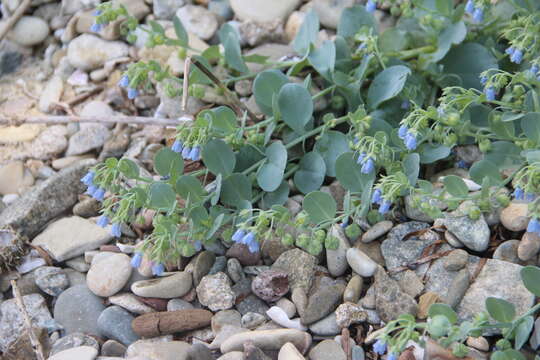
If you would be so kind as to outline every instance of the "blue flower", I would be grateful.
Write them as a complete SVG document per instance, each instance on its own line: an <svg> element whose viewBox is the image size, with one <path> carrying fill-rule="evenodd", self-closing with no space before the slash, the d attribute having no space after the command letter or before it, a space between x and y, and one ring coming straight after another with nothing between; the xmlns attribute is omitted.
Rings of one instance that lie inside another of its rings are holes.
<svg viewBox="0 0 540 360"><path fill-rule="evenodd" d="M372 203L379 203L382 199L382 191L379 189L375 189L372 195L372 200L371 198Z"/></svg>
<svg viewBox="0 0 540 360"><path fill-rule="evenodd" d="M343 229L347 227L348 225L349 220L347 217L340 225L341 228Z"/></svg>
<svg viewBox="0 0 540 360"><path fill-rule="evenodd" d="M98 189L98 187L92 184L93 185L89 185L87 189L86 194L91 195L89 196L93 196L93 195Z"/></svg>
<svg viewBox="0 0 540 360"><path fill-rule="evenodd" d="M484 90L486 97L487 100L490 101L494 101L496 96L496 92L494 87L492 86L490 86Z"/></svg>
<svg viewBox="0 0 540 360"><path fill-rule="evenodd" d="M379 212L380 214L384 214L388 212L389 211L392 204L392 202L388 200L383 200L379 208Z"/></svg>
<svg viewBox="0 0 540 360"><path fill-rule="evenodd" d="M368 0L365 6L366 11L372 13L376 10L376 3L372 0Z"/></svg>
<svg viewBox="0 0 540 360"><path fill-rule="evenodd" d="M127 75L123 75L118 83L119 86L122 87L127 88L129 85L129 77Z"/></svg>
<svg viewBox="0 0 540 360"><path fill-rule="evenodd" d="M194 242L193 245L196 251L200 251L202 249L202 245L201 241L198 241L198 240Z"/></svg>
<svg viewBox="0 0 540 360"><path fill-rule="evenodd" d="M535 194L533 193L526 193L525 196L525 201L530 202L532 202L535 198Z"/></svg>
<svg viewBox="0 0 540 360"><path fill-rule="evenodd" d="M111 234L113 237L117 237L117 238L121 237L122 232L121 231L121 224L119 223L113 223L111 229Z"/></svg>
<svg viewBox="0 0 540 360"><path fill-rule="evenodd" d="M467 169L468 167L468 163L463 160L459 160L456 165L458 168Z"/></svg>
<svg viewBox="0 0 540 360"><path fill-rule="evenodd" d="M255 237L255 233L254 232L250 232L242 238L241 243L249 246L251 243L256 241Z"/></svg>
<svg viewBox="0 0 540 360"><path fill-rule="evenodd" d="M515 199L518 200L523 200L524 198L524 192L522 188L518 187L514 190L513 194Z"/></svg>
<svg viewBox="0 0 540 360"><path fill-rule="evenodd" d="M139 268L141 265L143 256L142 253L138 252L136 252L133 256L131 260L131 266L134 268Z"/></svg>
<svg viewBox="0 0 540 360"><path fill-rule="evenodd" d="M474 9L473 16L473 20L478 23L482 22L484 17L483 9L481 7L477 7Z"/></svg>
<svg viewBox="0 0 540 360"><path fill-rule="evenodd" d="M200 147L198 146L194 146L191 150L189 156L189 157L192 161L196 161L200 160Z"/></svg>
<svg viewBox="0 0 540 360"><path fill-rule="evenodd" d="M405 109L405 110L409 109L410 105L410 104L409 100L404 100L401 104L401 109Z"/></svg>
<svg viewBox="0 0 540 360"><path fill-rule="evenodd" d="M92 195L93 198L99 201L103 201L104 199L105 193L105 189L102 188L98 188Z"/></svg>
<svg viewBox="0 0 540 360"><path fill-rule="evenodd" d="M360 51L366 48L367 48L367 44L366 43L362 43L358 46L357 50Z"/></svg>
<svg viewBox="0 0 540 360"><path fill-rule="evenodd" d="M98 9L97 9L91 14L95 17L100 16L102 13L102 11Z"/></svg>
<svg viewBox="0 0 540 360"><path fill-rule="evenodd" d="M360 153L357 160L357 164L359 164L363 163L367 155L365 152L361 152L363 153Z"/></svg>
<svg viewBox="0 0 540 360"><path fill-rule="evenodd" d="M408 150L414 150L417 146L417 142L416 137L413 133L409 132L406 136L404 140L405 145Z"/></svg>
<svg viewBox="0 0 540 360"><path fill-rule="evenodd" d="M259 242L258 242L254 240L249 245L248 243L248 248L251 253L255 253L259 251L260 247Z"/></svg>
<svg viewBox="0 0 540 360"><path fill-rule="evenodd" d="M101 31L103 29L104 25L102 24L95 23L91 25L90 30L91 31L97 33Z"/></svg>
<svg viewBox="0 0 540 360"><path fill-rule="evenodd" d="M181 156L182 154L183 159L189 159L189 156L191 152L191 148L187 146L185 146L182 151Z"/></svg>
<svg viewBox="0 0 540 360"><path fill-rule="evenodd" d="M235 233L232 235L231 239L235 242L237 243L241 241L242 239L246 234L246 232L242 229L237 229Z"/></svg>
<svg viewBox="0 0 540 360"><path fill-rule="evenodd" d="M397 360L398 358L397 354L393 353L389 353L387 357L387 360Z"/></svg>
<svg viewBox="0 0 540 360"><path fill-rule="evenodd" d="M527 228L527 232L540 234L540 220L539 222L538 218L532 218L529 222Z"/></svg>
<svg viewBox="0 0 540 360"><path fill-rule="evenodd" d="M91 171L89 171L82 179L81 177L81 182L87 186L89 186L93 185L93 181L95 177L95 172Z"/></svg>
<svg viewBox="0 0 540 360"><path fill-rule="evenodd" d="M540 69L538 65L536 64L535 64L531 66L530 71L533 75L534 75L539 72Z"/></svg>
<svg viewBox="0 0 540 360"><path fill-rule="evenodd" d="M480 77L480 81L481 85L486 85L486 84L488 80L487 76L484 75Z"/></svg>
<svg viewBox="0 0 540 360"><path fill-rule="evenodd" d="M157 263L152 266L152 274L156 276L160 276L164 273L165 269L164 265L161 263Z"/></svg>
<svg viewBox="0 0 540 360"><path fill-rule="evenodd" d="M404 139L408 132L408 127L405 125L401 125L399 128L398 133L398 137L402 139Z"/></svg>
<svg viewBox="0 0 540 360"><path fill-rule="evenodd" d="M363 174L367 174L371 173L374 169L375 165L374 160L370 157L371 158L367 158L362 166L361 171Z"/></svg>
<svg viewBox="0 0 540 360"><path fill-rule="evenodd" d="M523 58L523 53L521 49L515 49L515 50L511 56L510 57L510 61L514 63L519 64L522 62Z"/></svg>
<svg viewBox="0 0 540 360"><path fill-rule="evenodd" d="M377 340L373 346L373 350L376 354L381 355L382 355L386 352L387 348L387 346L385 342L379 339L380 340Z"/></svg>
<svg viewBox="0 0 540 360"><path fill-rule="evenodd" d="M97 221L97 225L103 228L104 228L108 225L109 221L109 219L106 215L102 215Z"/></svg>
<svg viewBox="0 0 540 360"><path fill-rule="evenodd" d="M472 14L475 8L474 2L471 0L470 0L466 3L465 10L468 14Z"/></svg>
<svg viewBox="0 0 540 360"><path fill-rule="evenodd" d="M134 99L139 95L139 91L135 88L128 88L127 95L129 99Z"/></svg>
<svg viewBox="0 0 540 360"><path fill-rule="evenodd" d="M512 55L514 53L515 49L515 48L511 46L505 49L505 53L508 55Z"/></svg>
<svg viewBox="0 0 540 360"><path fill-rule="evenodd" d="M183 146L182 142L179 140L175 140L172 146L171 145L171 149L173 152L180 153L182 152Z"/></svg>

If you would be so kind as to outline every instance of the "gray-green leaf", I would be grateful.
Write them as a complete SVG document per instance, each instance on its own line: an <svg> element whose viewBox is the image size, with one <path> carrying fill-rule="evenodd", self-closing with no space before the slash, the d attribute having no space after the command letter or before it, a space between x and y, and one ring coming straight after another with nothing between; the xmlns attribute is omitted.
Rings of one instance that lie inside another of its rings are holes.
<svg viewBox="0 0 540 360"><path fill-rule="evenodd" d="M379 104L396 96L400 93L404 86L408 76L411 74L411 70L407 67L402 65L396 65L387 68L378 74L369 88L368 92L367 101L370 107L373 109L377 108Z"/></svg>
<svg viewBox="0 0 540 360"><path fill-rule="evenodd" d="M337 209L337 205L333 197L329 194L325 192L319 191L315 191L306 195L303 201L303 210L309 215L310 219L314 224L318 224L325 221L332 220L335 216Z"/></svg>
<svg viewBox="0 0 540 360"><path fill-rule="evenodd" d="M309 91L301 85L297 84L284 84L279 92L278 101L279 110L285 123L298 133L303 133L305 125L307 124L311 117L313 112L313 102Z"/></svg>

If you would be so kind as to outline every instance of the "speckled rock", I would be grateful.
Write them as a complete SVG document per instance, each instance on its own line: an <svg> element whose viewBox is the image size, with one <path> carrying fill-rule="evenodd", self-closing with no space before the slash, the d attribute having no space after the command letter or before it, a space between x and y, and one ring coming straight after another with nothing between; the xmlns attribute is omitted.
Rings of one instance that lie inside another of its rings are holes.
<svg viewBox="0 0 540 360"><path fill-rule="evenodd" d="M323 318L335 310L339 303L341 302L343 293L345 289L345 285L342 283L331 283L329 284L321 284L314 289L310 295L307 307L301 315L302 323L308 325L313 323Z"/></svg>
<svg viewBox="0 0 540 360"><path fill-rule="evenodd" d="M444 266L446 270L453 271L457 271L463 268L467 265L468 259L468 254L465 250L457 249L449 253L444 259Z"/></svg>
<svg viewBox="0 0 540 360"><path fill-rule="evenodd" d="M363 322L367 320L367 314L360 305L353 303L349 302L345 302L337 307L335 312L336 316L336 321L337 325L341 328L347 328L351 325Z"/></svg>
<svg viewBox="0 0 540 360"><path fill-rule="evenodd" d="M454 217L448 216L441 220L441 224L445 226L450 232L458 238L460 242L464 244L469 249L480 252L486 250L489 244L490 234L489 228L485 220L482 215L479 220L473 220L466 216Z"/></svg>
<svg viewBox="0 0 540 360"><path fill-rule="evenodd" d="M82 346L89 346L94 348L99 352L99 344L96 339L90 336L86 335L82 333L73 333L65 336L61 338L54 342L51 349L50 355L53 355L59 352L72 348Z"/></svg>
<svg viewBox="0 0 540 360"><path fill-rule="evenodd" d="M520 242L519 240L507 240L500 244L496 249L493 254L493 259L505 261L513 263L520 263L520 260L518 256L518 249Z"/></svg>
<svg viewBox="0 0 540 360"><path fill-rule="evenodd" d="M255 295L264 300L270 302L274 302L278 300L289 291L289 285L287 273L283 271L273 270L267 270L258 275L252 282L252 290Z"/></svg>
<svg viewBox="0 0 540 360"><path fill-rule="evenodd" d="M109 302L114 305L117 305L125 309L134 314L144 314L156 311L151 307L145 304L139 300L136 296L131 293L120 293L109 297ZM172 300L167 303L167 309L169 306L169 304ZM175 300L180 300L179 298Z"/></svg>
<svg viewBox="0 0 540 360"><path fill-rule="evenodd" d="M396 281L390 278L382 268L379 268L375 274L375 279L374 283L375 289L376 309L383 321L387 322L395 319L400 315L404 313L408 313L414 316L417 314L418 306L414 298L402 291Z"/></svg>
<svg viewBox="0 0 540 360"><path fill-rule="evenodd" d="M540 250L540 237L538 234L534 233L525 232L522 237L517 250L518 255L519 259L523 261L527 261L533 259L537 255Z"/></svg>
<svg viewBox="0 0 540 360"><path fill-rule="evenodd" d="M281 270L285 271L288 274L289 284L292 289L299 287L303 288L307 292L311 286L315 269L315 265L317 261L315 257L299 249L293 249L285 252L276 260L272 266L272 269Z"/></svg>
<svg viewBox="0 0 540 360"><path fill-rule="evenodd" d="M46 267L41 267L35 270L36 280L36 285L44 292L49 295L53 296L57 296L64 290L69 287L69 280L67 276L61 268L45 266Z"/></svg>
<svg viewBox="0 0 540 360"><path fill-rule="evenodd" d="M208 307L211 311L225 310L233 307L235 300L235 296L231 288L231 283L226 274L221 272L214 275L208 275L203 278L196 289L199 301L203 305Z"/></svg>

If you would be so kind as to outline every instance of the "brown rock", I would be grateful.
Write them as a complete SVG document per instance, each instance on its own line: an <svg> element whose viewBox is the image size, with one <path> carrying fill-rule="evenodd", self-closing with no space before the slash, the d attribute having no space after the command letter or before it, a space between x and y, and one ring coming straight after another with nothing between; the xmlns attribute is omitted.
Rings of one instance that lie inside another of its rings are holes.
<svg viewBox="0 0 540 360"><path fill-rule="evenodd" d="M430 306L433 304L441 301L438 294L433 292L426 292L426 293L420 296L419 300L418 309L419 307L418 314L418 318L421 319L426 319L428 315L428 311Z"/></svg>
<svg viewBox="0 0 540 360"><path fill-rule="evenodd" d="M135 333L142 337L153 337L201 328L210 325L213 314L210 311L201 309L186 309L167 312L160 312L145 314L134 319L132 323L132 327Z"/></svg>
<svg viewBox="0 0 540 360"><path fill-rule="evenodd" d="M533 259L537 255L540 250L540 236L535 233L525 232L518 246L517 253L519 259L523 261L527 261Z"/></svg>
<svg viewBox="0 0 540 360"><path fill-rule="evenodd" d="M270 269L262 272L254 279L251 286L253 293L263 300L271 302L277 301L289 291L288 274L282 271Z"/></svg>
<svg viewBox="0 0 540 360"><path fill-rule="evenodd" d="M501 222L505 228L511 231L520 231L525 230L528 224L530 218L527 216L528 212L528 204L519 202L511 202L507 207L502 210L501 215Z"/></svg>
<svg viewBox="0 0 540 360"><path fill-rule="evenodd" d="M258 264L260 260L260 252L251 253L246 245L237 243L236 243L231 246L231 248L227 251L226 256L230 258L234 258L238 259L243 266L253 266Z"/></svg>

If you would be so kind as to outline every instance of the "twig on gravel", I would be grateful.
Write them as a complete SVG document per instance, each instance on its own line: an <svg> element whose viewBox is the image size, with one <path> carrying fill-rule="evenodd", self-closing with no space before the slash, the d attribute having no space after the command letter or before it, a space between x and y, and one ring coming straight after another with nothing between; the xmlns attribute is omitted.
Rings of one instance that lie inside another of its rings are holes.
<svg viewBox="0 0 540 360"><path fill-rule="evenodd" d="M86 92L82 93L67 101L65 103L71 107L76 105L80 103L90 97L104 90L104 86L98 86Z"/></svg>
<svg viewBox="0 0 540 360"><path fill-rule="evenodd" d="M11 280L11 284L14 297L18 306L19 307L24 319L25 326L27 330L30 342L36 354L37 360L45 360L44 350L43 347L35 333L31 321L30 317L25 306L19 289L15 280Z"/></svg>
<svg viewBox="0 0 540 360"><path fill-rule="evenodd" d="M31 4L31 0L24 0L17 8L11 17L7 19L7 20L4 25L0 30L0 41L4 38L11 29L18 21Z"/></svg>
<svg viewBox="0 0 540 360"><path fill-rule="evenodd" d="M177 126L182 123L193 121L193 115L186 114L177 119L155 118L151 117L129 116L120 116L102 117L98 116L92 117L66 116L33 116L21 118L10 118L0 115L0 125L18 126L24 124L36 123L51 124L58 124L76 122L88 122L113 123L151 125L166 126Z"/></svg>
<svg viewBox="0 0 540 360"><path fill-rule="evenodd" d="M415 261L410 263L405 266L402 266L391 269L388 270L388 273L392 274L400 272L411 269L411 267L416 267L414 266L420 265L446 256L453 250L447 250L449 251L445 251L431 255L423 257Z"/></svg>
<svg viewBox="0 0 540 360"><path fill-rule="evenodd" d="M186 110L188 98L189 80L189 76L191 64L191 57L187 57L185 60L184 69L184 73L183 90L182 95L181 110L185 112Z"/></svg>

